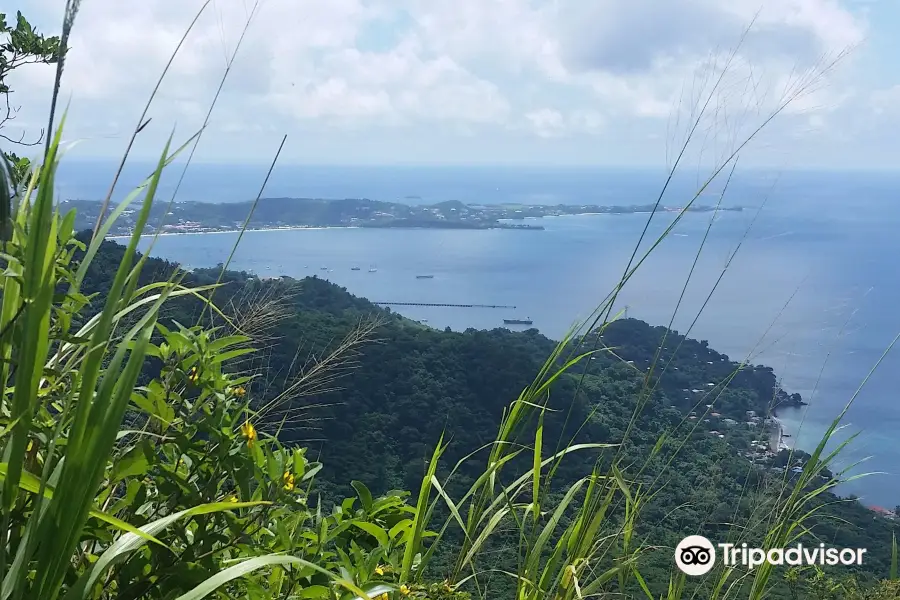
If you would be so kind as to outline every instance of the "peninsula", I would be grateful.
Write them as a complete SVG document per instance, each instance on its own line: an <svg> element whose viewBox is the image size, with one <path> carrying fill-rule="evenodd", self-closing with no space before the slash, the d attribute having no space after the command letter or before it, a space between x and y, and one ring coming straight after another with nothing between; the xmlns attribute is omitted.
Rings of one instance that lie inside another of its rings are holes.
<svg viewBox="0 0 900 600"><path fill-rule="evenodd" d="M654 204L601 206L591 205L466 204L459 201L449 201L428 205L418 205L362 199L264 198L259 200L247 225L248 229L282 229L314 227L426 228L445 229L497 229L544 230L543 226L522 221L554 216L586 214L623 214L648 213L654 210ZM236 231L242 228L253 203L248 201L235 203L191 202L173 203L170 208L165 202L156 202L151 213L148 227L151 231L163 223L163 231L169 233L194 233ZM90 228L96 221L103 203L92 200L64 200L65 208L77 208L76 228ZM109 236L129 235L136 222L136 209L128 208L116 222ZM716 207L698 205L689 207L690 212L713 212ZM663 211L674 212L681 211L682 207L660 207ZM722 211L742 211L741 207L718 208Z"/></svg>

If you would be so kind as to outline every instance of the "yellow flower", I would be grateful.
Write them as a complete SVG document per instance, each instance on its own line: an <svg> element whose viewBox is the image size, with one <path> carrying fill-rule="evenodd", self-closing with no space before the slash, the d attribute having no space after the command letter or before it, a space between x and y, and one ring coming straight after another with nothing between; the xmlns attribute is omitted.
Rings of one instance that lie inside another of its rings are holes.
<svg viewBox="0 0 900 600"><path fill-rule="evenodd" d="M453 590L452 586L450 584L449 580L444 580L443 585L443 590L448 593L452 592Z"/></svg>
<svg viewBox="0 0 900 600"><path fill-rule="evenodd" d="M399 591L400 591L402 595L408 595L411 593L411 589L407 586L404 583L402 586L401 584Z"/></svg>
<svg viewBox="0 0 900 600"><path fill-rule="evenodd" d="M238 501L237 497L235 495L231 495L226 498L227 503L228 502L233 503L237 503Z"/></svg>
<svg viewBox="0 0 900 600"><path fill-rule="evenodd" d="M238 386L233 390L235 395L240 398L244 396L246 394L246 390L243 386Z"/></svg>
<svg viewBox="0 0 900 600"><path fill-rule="evenodd" d="M247 441L248 447L252 448L254 445L257 438L257 433L253 425L249 421L245 421L245 422L241 427L241 432L243 436Z"/></svg>
<svg viewBox="0 0 900 600"><path fill-rule="evenodd" d="M191 383L195 383L198 381L199 377L199 373L197 369L197 367L192 367L189 372L188 378Z"/></svg>
<svg viewBox="0 0 900 600"><path fill-rule="evenodd" d="M383 576L385 572L383 567L379 565L379 566L376 567L374 571L376 575Z"/></svg>
<svg viewBox="0 0 900 600"><path fill-rule="evenodd" d="M289 491L294 489L295 478L293 474L287 471L283 474L284 489Z"/></svg>
<svg viewBox="0 0 900 600"><path fill-rule="evenodd" d="M389 600L389 596L386 592L377 597L378 600Z"/></svg>

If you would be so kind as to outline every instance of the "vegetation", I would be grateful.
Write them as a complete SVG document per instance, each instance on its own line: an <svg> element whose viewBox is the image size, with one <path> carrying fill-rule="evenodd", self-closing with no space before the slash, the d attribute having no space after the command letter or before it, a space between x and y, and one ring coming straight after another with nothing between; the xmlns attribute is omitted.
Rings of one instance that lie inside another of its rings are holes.
<svg viewBox="0 0 900 600"><path fill-rule="evenodd" d="M652 211L653 205L613 206L470 205L457 201L415 206L405 204L365 199L328 200L304 198L262 198L255 202L181 202L173 206L157 206L151 212L147 228L177 233L212 231L239 231L248 214L247 228L254 229L285 227L352 227L468 229L509 229L542 230L543 226L507 222L551 215L601 213L620 214ZM66 199L66 208L77 210L76 224L80 229L97 221L103 203L96 200L78 200ZM111 233L115 235L131 234L135 217L124 213ZM691 212L712 212L714 207L697 205L690 207ZM721 210L742 211L740 206Z"/></svg>
<svg viewBox="0 0 900 600"><path fill-rule="evenodd" d="M653 327L612 314L617 292L644 259L638 255L592 319L557 344L534 331L435 331L376 307L318 279L265 281L221 268L189 273L135 251L151 215L161 173L179 151L166 146L152 175L90 232L75 234L76 213L61 212L53 197L62 125L49 142L42 161L23 182L11 169L2 170L3 270L0 274L0 595L4 598L77 599L324 598L537 599L612 598L835 598L855 600L897 597L897 550L891 521L830 493L842 475L828 470L836 452L790 453L770 456L758 449L773 407L800 399L781 390L771 369L734 361L665 327ZM699 532L717 541L774 548L803 543L869 548L861 569L716 566L706 577L689 579L672 565L672 548L683 536ZM118 218L134 204L134 232L124 247L104 240ZM78 2L70 2L65 24L71 28Z"/></svg>
<svg viewBox="0 0 900 600"><path fill-rule="evenodd" d="M518 334L507 330L454 332L436 331L379 308L319 278L260 280L246 274L227 272L217 296L237 320L241 314L259 314L254 305L266 305L267 314L279 315L277 339L264 332L267 347L246 368L261 375L247 386L257 407L281 402L280 410L269 409L257 426L260 431L277 432L281 442L315 449L324 466L317 476L315 495L327 507L354 493L349 481L362 481L375 493L418 488L434 448L428 443L444 435L450 441L436 472L449 496L461 497L483 471L483 465L469 459L449 477L451 465L494 440L507 400L528 385L556 344L533 330ZM587 370L562 374L552 387L553 402L542 426L546 440L571 439L573 443L609 442L617 447L606 449L606 459L620 447L641 390L641 376L666 335L664 361L672 360L670 370L658 380L658 394L643 410L619 464L629 485L643 481L660 490L644 507L634 535L657 550L647 550L638 563L655 598L665 589L671 567L671 548L688 532L702 531L711 539L727 539L733 527L749 528L743 539L762 542L764 522L758 522L783 491L785 474L772 468L809 462L809 454L787 451L752 464L746 456L755 440L768 440L760 420L748 425L747 410L767 414L775 398L785 398L771 369L761 366L740 366L702 343L633 319L619 319L606 326L603 340L616 351L594 354ZM841 500L828 493L821 498L826 514L810 525L816 538L837 546L870 548L861 578L866 582L890 570L892 521L876 516L856 500ZM122 246L105 241L88 271L89 288L103 294L123 253ZM556 469L557 485L574 482L604 455L599 451L571 456ZM342 358L328 367L329 380L297 383L307 369L296 367L321 356L326 364L337 352ZM203 303L177 300L169 318L182 322L195 322ZM184 284L200 286L217 281L218 268L187 273ZM149 258L145 269L165 281L177 266ZM441 578L451 567L446 554L436 553L434 572ZM645 464L659 439L669 437L674 447L658 451L653 463ZM781 580L776 587L788 598L790 585ZM568 406L584 373L576 404ZM707 386L731 378L727 387ZM829 481L833 475L824 467L821 473ZM689 419L692 412L711 420ZM722 429L724 439L710 433Z"/></svg>
<svg viewBox="0 0 900 600"><path fill-rule="evenodd" d="M2 132L16 117L20 107L10 100L14 91L8 83L8 76L14 71L30 64L54 64L59 60L61 49L59 36L47 37L38 33L21 12L17 12L14 25L8 23L8 16L0 11L0 35L6 36L6 42L0 45L0 95L6 109L0 108L0 138L14 145L21 146L35 146L43 141L43 131L33 138L28 138L25 131L14 137ZM4 151L2 155L8 164L8 170L14 184L19 185L26 181L30 168L30 160L25 157L19 157L15 153Z"/></svg>

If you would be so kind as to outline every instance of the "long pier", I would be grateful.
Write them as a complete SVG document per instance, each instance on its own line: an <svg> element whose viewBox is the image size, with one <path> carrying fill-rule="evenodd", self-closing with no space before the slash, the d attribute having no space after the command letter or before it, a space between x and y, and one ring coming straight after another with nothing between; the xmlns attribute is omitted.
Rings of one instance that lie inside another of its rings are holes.
<svg viewBox="0 0 900 600"><path fill-rule="evenodd" d="M375 304L385 306L411 306L434 307L474 308L507 309L515 309L515 306L507 305L470 304L431 303L403 302L372 302Z"/></svg>

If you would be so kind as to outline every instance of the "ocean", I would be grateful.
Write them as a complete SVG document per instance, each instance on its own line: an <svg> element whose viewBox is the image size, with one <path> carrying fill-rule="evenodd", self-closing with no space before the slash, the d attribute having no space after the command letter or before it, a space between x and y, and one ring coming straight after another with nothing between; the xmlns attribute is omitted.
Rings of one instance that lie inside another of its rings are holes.
<svg viewBox="0 0 900 600"><path fill-rule="evenodd" d="M743 212L723 212L716 216L674 319L674 328L695 337L734 359L773 366L787 391L800 393L810 406L778 413L792 442L809 451L900 332L900 285L896 263L900 254L900 205L896 200L900 174L870 173L744 171L733 178L722 205L744 205ZM394 307L400 313L439 328L491 328L503 326L503 318L529 318L542 333L556 339L603 300L621 276L650 215L588 215L540 219L545 231L316 229L246 233L231 266L264 275L320 276L372 301L501 305L516 306L509 309ZM654 201L665 178L662 172L581 168L561 169L497 167L283 167L277 170L263 196L339 198L360 197L422 204L454 199L475 203L641 204ZM900 503L900 447L893 438L900 422L897 350L888 354L856 398L836 439L859 434L835 464L871 474L840 486L840 492L860 496L866 504L891 508ZM711 213L689 213L641 266L621 294L616 308L656 325L668 325L712 217ZM265 167L194 166L179 193L178 200L235 201L255 198ZM237 234L160 236L152 253L192 267L214 266L226 259ZM77 163L61 170L58 187L62 198L100 198L106 193L111 165ZM673 182L662 204L681 207L696 187L699 176L692 172ZM653 217L640 255L675 216L664 212ZM724 182L718 182L698 202L715 205ZM137 165L124 176L124 187L137 181L146 171ZM171 197L175 176L164 181L161 198Z"/></svg>

